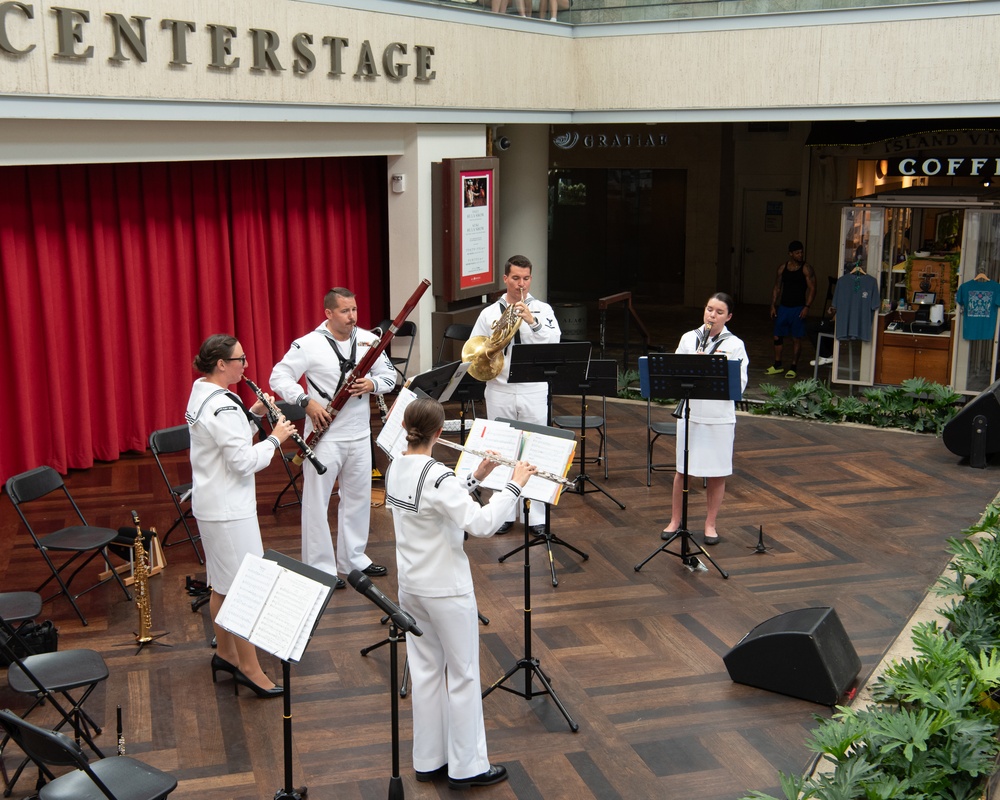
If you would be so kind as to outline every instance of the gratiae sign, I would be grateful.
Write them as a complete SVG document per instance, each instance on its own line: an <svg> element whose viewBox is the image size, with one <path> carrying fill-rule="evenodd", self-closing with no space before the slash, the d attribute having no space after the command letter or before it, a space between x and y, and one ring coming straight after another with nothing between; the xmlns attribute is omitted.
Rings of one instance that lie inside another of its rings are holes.
<svg viewBox="0 0 1000 800"><path fill-rule="evenodd" d="M230 71L245 67L249 60L249 70L281 74L289 69L297 76L307 76L321 66L328 77L335 78L348 74L357 79L377 79L383 77L393 81L402 81L412 74L411 80L426 82L434 80L437 74L432 67L433 46L399 42L373 45L368 39L353 43L345 36L295 32L285 44L277 31L252 26L242 33L237 25L164 18L150 26L151 17L105 13L106 24L100 27L87 9L50 6L51 18L44 23L54 26L57 47L52 55L55 62L88 60L106 52L109 61L119 64L130 62L147 63L151 58L164 60L174 69L192 66L187 47L195 36L207 36L209 46L206 67L213 70ZM42 20L36 20L34 4L15 0L0 3L0 54L17 59L31 58L42 35ZM159 39L149 39L147 27L157 27L164 33Z"/></svg>

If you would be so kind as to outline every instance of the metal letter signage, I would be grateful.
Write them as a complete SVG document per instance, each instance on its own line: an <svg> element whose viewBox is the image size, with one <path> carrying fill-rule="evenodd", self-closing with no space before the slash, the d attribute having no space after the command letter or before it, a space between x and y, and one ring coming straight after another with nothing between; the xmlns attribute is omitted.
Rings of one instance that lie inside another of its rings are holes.
<svg viewBox="0 0 1000 800"><path fill-rule="evenodd" d="M394 41L382 42L365 39L353 42L347 37L304 31L284 31L208 21L183 20L165 17L147 27L151 17L100 10L92 23L92 10L41 4L36 16L35 4L14 0L0 0L0 64L26 61L26 56L41 57L37 46L45 40L42 25L51 25L55 34L54 62L99 58L94 63L110 63L120 68L133 64L161 63L173 68L171 73L194 66L188 54L197 42L207 40L209 52L201 67L226 72L242 69L279 75L287 71L302 78L313 73L320 61L319 47L329 50L328 80L350 75L357 79L426 82L437 79L432 60L436 49L431 45ZM149 28L169 32L169 36L146 36Z"/></svg>

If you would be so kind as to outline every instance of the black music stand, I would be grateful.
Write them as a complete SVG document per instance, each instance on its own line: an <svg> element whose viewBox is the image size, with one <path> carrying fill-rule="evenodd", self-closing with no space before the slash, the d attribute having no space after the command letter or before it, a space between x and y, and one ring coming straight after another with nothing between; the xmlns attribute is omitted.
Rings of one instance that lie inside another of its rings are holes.
<svg viewBox="0 0 1000 800"><path fill-rule="evenodd" d="M423 635L412 616L397 605L379 591L374 589L374 598L366 589L362 582L372 585L360 570L353 570L348 581L358 592L363 594L385 613L390 623L389 636L387 640L390 645L390 687L391 709L391 747L392 769L388 796L389 800L404 800L404 789L399 771L399 732L398 699L397 688L398 666L398 643L404 641L404 634Z"/></svg>
<svg viewBox="0 0 1000 800"><path fill-rule="evenodd" d="M581 394L581 407L579 419L580 435L580 472L575 479L577 486L569 492L582 495L599 491L614 502L623 510L627 507L593 480L586 472L586 429L587 395L616 395L618 386L617 362L613 360L595 360L590 360L584 381L574 384L565 384L558 379L550 384L550 394L567 395ZM585 484L590 484L593 488L588 490ZM607 442L605 442L605 459L606 455Z"/></svg>
<svg viewBox="0 0 1000 800"><path fill-rule="evenodd" d="M307 796L307 787L292 787L292 763L293 759L292 746L291 681L291 666L289 660L281 659L284 691L283 693L284 787L276 792L273 800L301 800ZM310 566L276 551L269 550L264 553L264 559L276 562L281 566L322 584L327 587L327 592L322 602L322 607L316 617L316 622L310 635L315 631L315 627L325 610L336 584L336 576Z"/></svg>
<svg viewBox="0 0 1000 800"><path fill-rule="evenodd" d="M454 360L412 377L408 383L408 387L417 394L438 400L443 403L454 400L459 402L459 444L463 444L465 439L465 409L467 403L484 399L485 384L475 379L466 372L457 384L449 387L463 362Z"/></svg>
<svg viewBox="0 0 1000 800"><path fill-rule="evenodd" d="M566 342L550 344L521 344L511 348L508 383L537 383L577 386L586 380L592 346L589 342ZM585 560L589 560L589 555L551 534L551 507L545 503L544 531L533 544L545 544L548 551L553 587L558 585L552 557L551 544L558 544L573 550ZM547 398L546 423L551 426L553 393L550 387ZM558 429L545 429L540 432L555 436ZM519 551L519 547L501 557L500 561ZM519 423L514 427L529 428Z"/></svg>
<svg viewBox="0 0 1000 800"><path fill-rule="evenodd" d="M572 732L579 731L579 726L572 718L555 693L548 678L542 670L538 659L532 656L531 645L531 619L530 546L538 541L530 541L528 519L531 500L525 497L523 510L524 530L524 544L516 549L524 551L524 655L500 678L488 687L482 694L483 698L489 695L494 689L499 688L529 700L538 695L549 695L566 720ZM503 685L509 679L520 670L524 671L524 689L520 690ZM539 691L533 690L532 680L536 676L544 689Z"/></svg>
<svg viewBox="0 0 1000 800"><path fill-rule="evenodd" d="M698 568L700 563L697 555L691 552L691 547L706 558L726 579L728 575L694 539L688 527L690 408L690 400L731 400L728 361L724 355L678 354L652 354L647 357L649 372L649 397L661 399L681 398L684 410L685 438L683 465L682 516L680 527L669 535L662 545L634 567L637 572L658 553L664 552L679 558L684 566L693 570ZM680 552L668 548L676 539L680 539Z"/></svg>

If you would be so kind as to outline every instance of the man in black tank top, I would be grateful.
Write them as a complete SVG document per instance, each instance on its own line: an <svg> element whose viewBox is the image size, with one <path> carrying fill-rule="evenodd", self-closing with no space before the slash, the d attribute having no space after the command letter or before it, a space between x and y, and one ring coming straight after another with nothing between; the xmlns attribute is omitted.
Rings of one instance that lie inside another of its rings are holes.
<svg viewBox="0 0 1000 800"><path fill-rule="evenodd" d="M775 320L774 333L774 364L764 372L768 375L777 375L783 372L786 378L797 378L797 366L801 350L802 341L806 333L805 319L816 292L815 270L804 260L804 248L800 241L795 240L789 243L789 259L778 267L770 311L771 318ZM793 359L786 372L782 365L782 355L785 336L791 336L793 341Z"/></svg>

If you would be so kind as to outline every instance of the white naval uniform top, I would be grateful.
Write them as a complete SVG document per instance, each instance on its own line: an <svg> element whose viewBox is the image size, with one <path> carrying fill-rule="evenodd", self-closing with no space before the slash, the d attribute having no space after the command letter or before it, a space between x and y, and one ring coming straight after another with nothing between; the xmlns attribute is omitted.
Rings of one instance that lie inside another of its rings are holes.
<svg viewBox="0 0 1000 800"><path fill-rule="evenodd" d="M425 455L402 455L393 461L386 474L386 503L392 511L395 533L399 589L412 595L426 597L444 597L464 595L473 591L471 570L463 547L464 531L475 537L491 537L513 509L522 489L515 483L510 481L502 491L494 492L488 505L481 506L468 495L477 484L470 474L469 480L460 480L450 468Z"/></svg>
<svg viewBox="0 0 1000 800"><path fill-rule="evenodd" d="M356 362L360 361L367 349L378 343L379 338L367 330L355 328L349 342L337 342L330 333L325 322L311 332L293 341L287 353L273 368L269 381L270 387L287 402L295 403L306 393L326 407L336 393L341 374L340 363L330 346L332 342L344 358L350 357L353 341L357 341ZM370 405L366 395L350 397L336 416L334 422L324 436L326 441L352 441L370 436ZM396 372L384 351L364 377L372 380L375 388L374 394L383 394L394 389ZM307 415L304 434L309 435L312 429L311 420ZM304 373L307 378L307 388L304 392L299 382ZM325 398L316 390L317 385L331 398Z"/></svg>
<svg viewBox="0 0 1000 800"><path fill-rule="evenodd" d="M522 322L517 333L521 344L540 344L559 343L561 336L561 330L550 305L529 294L525 297L525 303L539 326L537 330L533 330L527 323ZM493 323L498 320L508 305L505 295L482 310L473 328L471 336L491 336ZM499 390L507 390L510 365L510 349L516 345L511 343L505 353L504 365L499 375L488 384ZM547 387L546 383L516 384L521 387ZM511 385L510 390L514 389L516 385Z"/></svg>
<svg viewBox="0 0 1000 800"><path fill-rule="evenodd" d="M748 356L743 341L729 332L725 325L719 335L710 339L706 350L712 354L725 355L728 360L739 360L741 364L741 391L745 391L748 381ZM736 423L735 402L728 400L692 400L690 420L695 423L710 424ZM683 335L675 352L679 354L694 354L699 352L703 328L698 328Z"/></svg>
<svg viewBox="0 0 1000 800"><path fill-rule="evenodd" d="M195 519L207 521L233 521L256 516L257 510L254 474L268 466L279 445L277 438L270 436L262 442L253 445L253 439L258 430L249 420L243 407L231 393L203 377L193 383L185 416L189 426L191 440L190 457L193 475L191 506Z"/></svg>

